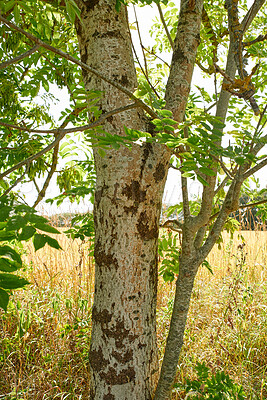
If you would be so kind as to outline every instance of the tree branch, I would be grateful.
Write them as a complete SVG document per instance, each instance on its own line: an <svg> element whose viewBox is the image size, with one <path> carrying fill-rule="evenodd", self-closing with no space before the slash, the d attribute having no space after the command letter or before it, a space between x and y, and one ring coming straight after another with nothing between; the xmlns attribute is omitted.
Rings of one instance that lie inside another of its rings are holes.
<svg viewBox="0 0 267 400"><path fill-rule="evenodd" d="M130 109L137 107L138 106L134 103L133 103L126 106L115 109L104 114L100 116L98 120L92 123L83 126L70 128L66 129L62 128L62 125L58 128L47 130L31 129L23 126L19 126L11 124L10 124L0 121L0 125L6 127L34 133L59 134L57 133L63 134L63 136L69 133L80 132L82 132L88 129L101 125L102 122L106 119L111 116Z"/></svg>
<svg viewBox="0 0 267 400"><path fill-rule="evenodd" d="M263 35L260 35L255 39L251 41L247 42L243 42L243 46L246 47L248 47L252 45L261 41L263 41L267 39L267 34Z"/></svg>
<svg viewBox="0 0 267 400"><path fill-rule="evenodd" d="M46 179L41 190L38 194L38 196L35 202L34 203L33 208L35 208L42 200L45 197L46 191L52 178L54 173L56 170L58 158L59 144L59 142L54 148L53 153L52 164L50 170Z"/></svg>
<svg viewBox="0 0 267 400"><path fill-rule="evenodd" d="M145 64L145 71L140 61L135 48L134 44L132 40L132 37L130 33L130 28L129 30L129 34L133 51L138 64L142 72L151 88L159 100L160 98L160 97L155 88L152 84L149 78L147 68L146 58L144 52L145 47L143 45L141 40L141 36L139 30L139 26L136 13L135 8L134 9L135 15L138 32L140 43L141 49L142 47L143 56Z"/></svg>
<svg viewBox="0 0 267 400"><path fill-rule="evenodd" d="M5 24L15 30L19 32L40 46L45 48L50 51L70 61L93 74L111 85L127 95L131 99L135 102L137 106L143 109L153 118L158 118L158 115L147 105L140 99L135 96L132 92L122 85L114 81L101 73L95 69L87 65L69 54L62 51L44 42L30 33L24 30L13 23L4 18L0 12L0 20Z"/></svg>
<svg viewBox="0 0 267 400"><path fill-rule="evenodd" d="M17 63L23 59L29 56L35 52L36 51L37 51L40 46L39 43L32 48L24 53L10 60L4 62L0 64L0 69L6 68L7 67L13 64Z"/></svg>
<svg viewBox="0 0 267 400"><path fill-rule="evenodd" d="M79 127L75 128L67 129L60 129L60 128L47 131L37 130L30 130L31 132L40 133L53 133L57 135L54 141L46 147L39 152L35 154L20 162L6 171L0 175L0 180L22 166L33 161L34 160L45 154L49 151L53 149L63 138L66 134L74 132L81 131ZM98 120L92 123L82 127L82 130L91 129L98 126L102 124L104 120L113 115L126 110L138 106L135 104L130 104L130 105L116 109L112 111L106 113L100 116ZM29 129L15 126L16 125L11 125L1 122L0 123L1 125L29 131Z"/></svg>
<svg viewBox="0 0 267 400"><path fill-rule="evenodd" d="M156 54L154 53L153 48L151 51L149 50L145 47L143 47L146 52L154 56L164 63L169 69L170 67L170 65L160 57Z"/></svg>
<svg viewBox="0 0 267 400"><path fill-rule="evenodd" d="M203 0L193 0L195 1L182 0L180 10L178 22L177 33L174 43L174 49L168 81L166 87L166 92L165 96L166 104L166 108L173 112L174 119L178 122L182 122L184 118L184 115L190 89L193 71L197 50L200 40L200 30Z"/></svg>
<svg viewBox="0 0 267 400"><path fill-rule="evenodd" d="M165 20L162 9L160 5L160 3L156 3L157 5L158 10L159 12L160 18L162 23L167 36L169 42L171 46L172 50L174 50L174 43L171 37Z"/></svg>
<svg viewBox="0 0 267 400"><path fill-rule="evenodd" d="M162 228L168 228L175 231L181 232L183 227L183 223L175 219L171 220L168 220L164 222L165 223L159 226Z"/></svg>
<svg viewBox="0 0 267 400"><path fill-rule="evenodd" d="M229 180L229 178L227 175L223 180L218 186L214 193L216 196L220 190L224 187Z"/></svg>
<svg viewBox="0 0 267 400"><path fill-rule="evenodd" d="M28 163L27 162L25 170L21 176L14 182L14 184L9 187L0 197L0 198L6 195L17 185L21 182L27 173L29 169L30 164Z"/></svg>
<svg viewBox="0 0 267 400"><path fill-rule="evenodd" d="M261 169L267 165L267 155L266 158L252 168L247 171L244 175L245 180L246 179Z"/></svg>

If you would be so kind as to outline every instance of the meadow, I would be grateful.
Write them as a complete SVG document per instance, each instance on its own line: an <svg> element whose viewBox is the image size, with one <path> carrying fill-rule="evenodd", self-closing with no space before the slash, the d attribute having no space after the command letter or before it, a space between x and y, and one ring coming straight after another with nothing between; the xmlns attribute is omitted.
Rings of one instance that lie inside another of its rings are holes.
<svg viewBox="0 0 267 400"><path fill-rule="evenodd" d="M90 342L91 318L91 310L93 298L94 270L93 260L88 251L88 244L59 235L58 240L64 251L59 251L46 247L35 253L30 243L23 249L25 264L24 274L32 284L25 289L14 292L7 314L0 312L0 399L10 400L87 399L89 382L88 361L88 353ZM236 384L243 385L248 400L263 400L267 398L267 231L243 231L235 234L233 240L225 233L221 250L215 247L208 258L213 274L205 267L200 268L195 284L185 335L184 346L177 374L177 382L184 383L187 378L195 377L196 373L195 366L197 362L205 363L213 373L224 370ZM175 284L163 282L160 278L158 289L158 347L162 358L172 307ZM186 393L178 386L173 395L173 399L185 399Z"/></svg>

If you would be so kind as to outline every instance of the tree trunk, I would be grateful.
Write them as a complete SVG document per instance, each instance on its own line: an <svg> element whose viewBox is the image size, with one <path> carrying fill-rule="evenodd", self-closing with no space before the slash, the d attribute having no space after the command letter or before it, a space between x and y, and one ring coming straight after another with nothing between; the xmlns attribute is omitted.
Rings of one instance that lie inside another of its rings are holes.
<svg viewBox="0 0 267 400"><path fill-rule="evenodd" d="M169 151L158 145L145 144L133 146L131 151L124 147L117 150L107 150L104 158L94 151L97 178L94 209L95 231L95 292L92 316L93 323L91 345L89 358L91 374L91 398L101 400L151 399L158 376L158 362L156 332L157 266L157 248L158 230L163 192L168 169ZM76 22L82 61L100 71L110 78L133 91L137 84L128 28L126 10L123 6L119 14L115 10L115 1L110 0L84 2L81 11L82 23ZM96 89L104 92L99 104L104 112L129 104L131 100L108 84L84 72L85 87L89 90ZM133 109L111 117L103 128L113 134L124 134L123 127L147 130L146 118L141 110Z"/></svg>
<svg viewBox="0 0 267 400"><path fill-rule="evenodd" d="M161 369L160 378L157 387L154 400L165 400L170 399L173 382L175 378L178 362L183 344L184 331L185 329L191 296L194 284L194 280L200 264L200 260L196 256L192 254L191 257L181 255L179 263L179 274L176 283L176 289L173 309L170 327L165 349L164 357Z"/></svg>

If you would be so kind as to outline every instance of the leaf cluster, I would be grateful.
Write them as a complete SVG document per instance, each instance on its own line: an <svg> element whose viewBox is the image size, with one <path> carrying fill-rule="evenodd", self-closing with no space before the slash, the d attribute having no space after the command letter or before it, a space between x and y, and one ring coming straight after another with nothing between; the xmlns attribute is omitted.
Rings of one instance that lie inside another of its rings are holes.
<svg viewBox="0 0 267 400"><path fill-rule="evenodd" d="M245 400L245 393L243 387L233 382L229 375L223 371L219 371L215 374L211 376L209 368L205 364L197 362L196 369L197 374L198 378L194 380L186 379L186 384L180 387L176 384L174 386L184 390L187 394L186 398L194 400L203 400L207 399L212 400L220 400L224 399L231 400Z"/></svg>
<svg viewBox="0 0 267 400"><path fill-rule="evenodd" d="M23 267L23 264L19 249L19 244L24 241L33 240L34 247L36 251L47 244L52 248L61 249L57 240L39 231L55 234L60 234L60 232L49 224L47 219L37 214L36 210L24 204L18 203L14 197L0 196L0 271L2 271L0 274L0 307L6 310L9 299L9 291L15 289L23 287L30 283L22 277L12 274Z"/></svg>

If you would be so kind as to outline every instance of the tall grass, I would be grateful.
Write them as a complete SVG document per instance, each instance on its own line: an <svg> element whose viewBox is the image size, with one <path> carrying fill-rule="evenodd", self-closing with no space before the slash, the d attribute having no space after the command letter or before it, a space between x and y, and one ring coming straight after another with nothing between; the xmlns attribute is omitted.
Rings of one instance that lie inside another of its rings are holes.
<svg viewBox="0 0 267 400"><path fill-rule="evenodd" d="M28 289L17 291L13 296L7 313L0 312L0 399L10 400L87 399L89 384L88 359L91 325L91 310L93 298L93 262L88 252L88 245L78 240L73 241L62 235L57 237L64 251L45 248L35 253L29 244L25 249L25 272L32 284ZM212 275L205 267L201 267L196 279L185 335L184 346L177 374L177 382L184 382L186 378L194 377L196 361L205 362L213 371L224 370L237 382L243 385L249 399L257 399L262 400L267 398L267 274L266 270L267 246L267 232L253 232L247 231L242 233L245 245L240 237L236 234L233 240L225 234L221 251L215 248L208 258L213 271ZM162 357L171 313L175 284L165 284L160 278L158 296L158 341L160 356ZM177 390L173 395L173 399L185 399L185 392Z"/></svg>

